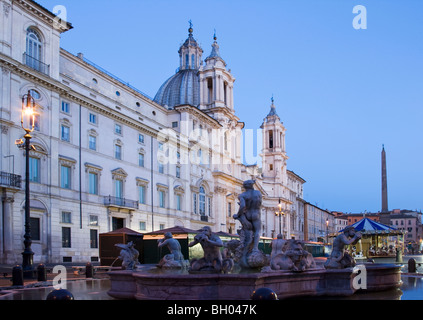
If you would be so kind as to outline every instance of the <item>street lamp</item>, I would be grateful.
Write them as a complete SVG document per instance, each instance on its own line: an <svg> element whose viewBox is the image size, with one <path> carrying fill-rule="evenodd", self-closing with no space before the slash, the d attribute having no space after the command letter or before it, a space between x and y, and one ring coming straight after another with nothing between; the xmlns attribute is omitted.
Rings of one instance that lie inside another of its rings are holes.
<svg viewBox="0 0 423 320"><path fill-rule="evenodd" d="M275 212L275 215L278 216L279 216L279 234L283 235L282 234L281 225L281 218L283 214L284 216L284 212L282 210L282 205L281 200L279 197L278 211Z"/></svg>
<svg viewBox="0 0 423 320"><path fill-rule="evenodd" d="M329 243L328 238L329 233L328 232L329 220L327 217L326 222L326 243L328 244Z"/></svg>
<svg viewBox="0 0 423 320"><path fill-rule="evenodd" d="M22 270L25 278L34 278L33 257L34 254L31 248L32 241L31 238L30 213L30 192L29 169L29 152L31 148L30 144L31 134L34 130L35 126L35 117L34 113L35 105L35 101L29 90L28 93L22 97L22 102L21 125L26 133L24 137L25 139L26 166L25 181L25 225L24 244L25 248L23 254L22 252L23 258Z"/></svg>

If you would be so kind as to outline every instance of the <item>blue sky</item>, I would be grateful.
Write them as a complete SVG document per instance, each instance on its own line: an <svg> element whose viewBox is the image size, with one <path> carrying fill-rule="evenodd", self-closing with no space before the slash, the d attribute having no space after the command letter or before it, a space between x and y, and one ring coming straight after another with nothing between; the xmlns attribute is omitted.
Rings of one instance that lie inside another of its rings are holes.
<svg viewBox="0 0 423 320"><path fill-rule="evenodd" d="M389 209L423 209L422 184L423 135L421 127L423 116L423 25L421 21L423 1L415 0L392 1L388 0L218 0L214 1L156 0L87 1L73 0L37 0L50 11L59 4L65 6L68 19L75 28L63 35L61 46L75 55L80 51L90 60L153 97L163 82L174 73L179 64L178 48L187 37L188 22L191 18L194 25L194 36L204 49L204 58L210 54L214 30L216 29L220 51L236 79L234 93L236 113L249 129L258 129L270 108L270 100L273 94L278 113L287 129L286 140L289 168L307 181L304 187L305 200L329 210L348 212L378 212L381 208L381 152L383 143L387 154ZM367 30L353 29L353 7L362 4L367 8Z"/></svg>

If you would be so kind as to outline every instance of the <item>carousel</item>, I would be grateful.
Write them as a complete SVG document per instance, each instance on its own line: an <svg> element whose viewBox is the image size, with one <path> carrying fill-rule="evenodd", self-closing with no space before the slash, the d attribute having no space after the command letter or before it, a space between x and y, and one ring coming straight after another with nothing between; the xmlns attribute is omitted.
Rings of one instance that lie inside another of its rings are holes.
<svg viewBox="0 0 423 320"><path fill-rule="evenodd" d="M362 239L357 244L349 246L347 250L355 258L395 257L397 249L404 253L404 231L388 225L382 224L367 218L364 218L352 225L356 231L362 233ZM339 233L331 235L334 237L345 230L341 230Z"/></svg>

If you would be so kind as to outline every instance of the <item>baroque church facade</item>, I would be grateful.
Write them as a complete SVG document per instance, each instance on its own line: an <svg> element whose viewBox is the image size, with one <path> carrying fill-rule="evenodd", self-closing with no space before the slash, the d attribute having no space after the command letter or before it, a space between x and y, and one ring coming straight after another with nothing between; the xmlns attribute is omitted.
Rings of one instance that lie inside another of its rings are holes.
<svg viewBox="0 0 423 320"><path fill-rule="evenodd" d="M178 226L196 230L207 225L215 232L221 231L235 234L240 225L233 217L238 211L238 195L242 193L242 181L255 179L255 188L263 194L262 221L262 237L274 237L281 232L285 238L304 239L305 205L303 198L303 179L287 168L287 154L285 148L285 128L272 99L270 110L261 127L263 133L262 166L243 164L242 146L244 124L236 115L233 96L235 79L221 56L216 36L207 56L194 37L194 29L189 27L188 37L179 49L180 65L176 73L163 83L154 98L149 97L80 55L75 56L60 47L61 34L73 28L71 24L61 21L51 12L32 0L2 0L0 10L0 114L1 136L0 183L2 204L0 208L0 263L15 263L20 261L23 248L25 193L25 152L14 143L25 135L20 123L22 97L29 92L37 101L35 128L30 142L34 147L30 152L30 217L34 262L52 263L97 261L99 256L99 234L125 227L141 233Z"/></svg>

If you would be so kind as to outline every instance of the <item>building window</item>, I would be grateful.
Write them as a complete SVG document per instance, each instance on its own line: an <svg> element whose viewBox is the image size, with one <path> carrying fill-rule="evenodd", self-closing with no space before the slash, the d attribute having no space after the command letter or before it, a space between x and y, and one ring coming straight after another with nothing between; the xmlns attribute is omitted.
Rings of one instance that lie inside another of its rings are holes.
<svg viewBox="0 0 423 320"><path fill-rule="evenodd" d="M271 131L273 130L269 131L269 148L272 149L273 149L273 131Z"/></svg>
<svg viewBox="0 0 423 320"><path fill-rule="evenodd" d="M123 181L119 179L116 179L115 182L115 197L120 199L123 198Z"/></svg>
<svg viewBox="0 0 423 320"><path fill-rule="evenodd" d="M70 142L70 128L68 126L62 125L61 126L61 140L64 141Z"/></svg>
<svg viewBox="0 0 423 320"><path fill-rule="evenodd" d="M142 204L146 204L146 186L139 186L139 203Z"/></svg>
<svg viewBox="0 0 423 320"><path fill-rule="evenodd" d="M121 135L122 133L122 126L119 124L115 124L115 133Z"/></svg>
<svg viewBox="0 0 423 320"><path fill-rule="evenodd" d="M61 111L68 114L70 113L70 104L68 102L64 101L62 101L61 106Z"/></svg>
<svg viewBox="0 0 423 320"><path fill-rule="evenodd" d="M176 167L176 178L180 178L181 176L181 167L177 166Z"/></svg>
<svg viewBox="0 0 423 320"><path fill-rule="evenodd" d="M172 128L177 128L178 126L178 122L172 122Z"/></svg>
<svg viewBox="0 0 423 320"><path fill-rule="evenodd" d="M122 146L118 145L117 143L115 146L115 159L120 160L122 159Z"/></svg>
<svg viewBox="0 0 423 320"><path fill-rule="evenodd" d="M89 220L90 218L89 222L89 226L94 227L94 226L98 226L99 225L98 222L98 216L94 215L90 215Z"/></svg>
<svg viewBox="0 0 423 320"><path fill-rule="evenodd" d="M71 189L71 168L67 166L61 165L61 188L67 189Z"/></svg>
<svg viewBox="0 0 423 320"><path fill-rule="evenodd" d="M164 171L164 165L159 159L158 164L159 173L162 173L163 175Z"/></svg>
<svg viewBox="0 0 423 320"><path fill-rule="evenodd" d="M205 216L206 214L206 196L204 187L200 187L199 198L199 211L200 215Z"/></svg>
<svg viewBox="0 0 423 320"><path fill-rule="evenodd" d="M68 223L68 224L72 223L71 214L71 212L63 211L62 210L61 223Z"/></svg>
<svg viewBox="0 0 423 320"><path fill-rule="evenodd" d="M207 78L208 99L208 103L212 103L213 101L213 82L212 78Z"/></svg>
<svg viewBox="0 0 423 320"><path fill-rule="evenodd" d="M203 163L203 156L202 149L200 149L198 150L198 154L199 164L202 165Z"/></svg>
<svg viewBox="0 0 423 320"><path fill-rule="evenodd" d="M177 194L176 197L176 209L178 210L182 210L181 207L181 195Z"/></svg>
<svg viewBox="0 0 423 320"><path fill-rule="evenodd" d="M89 193L91 194L98 195L98 174L93 172L90 172L89 175Z"/></svg>
<svg viewBox="0 0 423 320"><path fill-rule="evenodd" d="M230 202L228 202L228 217L231 217L232 215L232 203Z"/></svg>
<svg viewBox="0 0 423 320"><path fill-rule="evenodd" d="M62 227L62 247L65 248L71 248L71 228L67 227Z"/></svg>
<svg viewBox="0 0 423 320"><path fill-rule="evenodd" d="M97 142L97 138L94 136L90 135L89 138L89 149L92 150L96 151L97 149L96 150Z"/></svg>
<svg viewBox="0 0 423 320"><path fill-rule="evenodd" d="M29 160L29 179L31 182L40 183L40 159L38 158L30 157Z"/></svg>
<svg viewBox="0 0 423 320"><path fill-rule="evenodd" d="M41 94L37 91L33 89L31 89L30 92L31 96L36 100L42 99L41 98Z"/></svg>
<svg viewBox="0 0 423 320"><path fill-rule="evenodd" d="M158 144L158 148L160 151L164 151L163 144L164 143L160 142Z"/></svg>
<svg viewBox="0 0 423 320"><path fill-rule="evenodd" d="M161 208L165 208L165 191L161 190L159 192L159 205Z"/></svg>
<svg viewBox="0 0 423 320"><path fill-rule="evenodd" d="M140 221L139 226L139 230L142 231L146 231L146 222L144 221Z"/></svg>
<svg viewBox="0 0 423 320"><path fill-rule="evenodd" d="M144 135L143 134L139 134L139 135L138 139L139 143L144 143Z"/></svg>
<svg viewBox="0 0 423 320"><path fill-rule="evenodd" d="M90 113L89 116L89 122L93 124L97 124L97 116L96 114Z"/></svg>
<svg viewBox="0 0 423 320"><path fill-rule="evenodd" d="M90 248L95 249L99 248L98 247L98 231L95 229L90 229Z"/></svg>
<svg viewBox="0 0 423 320"><path fill-rule="evenodd" d="M47 70L44 70L45 65L41 62L42 58L42 40L39 32L34 29L30 27L27 30L26 43L25 64L30 67L38 71L46 73Z"/></svg>
<svg viewBox="0 0 423 320"><path fill-rule="evenodd" d="M31 217L30 219L31 231L31 239L34 241L39 241L41 240L40 225L40 218L35 218Z"/></svg>
<svg viewBox="0 0 423 320"><path fill-rule="evenodd" d="M159 227L160 230L164 230L165 228L165 224L160 224Z"/></svg>
<svg viewBox="0 0 423 320"><path fill-rule="evenodd" d="M144 167L144 154L140 153L139 156L139 165L140 167Z"/></svg>
<svg viewBox="0 0 423 320"><path fill-rule="evenodd" d="M211 211L212 207L211 203L211 199L209 196L208 201L208 215L211 216Z"/></svg>
<svg viewBox="0 0 423 320"><path fill-rule="evenodd" d="M193 210L194 214L197 214L197 195L195 192L193 195Z"/></svg>
<svg viewBox="0 0 423 320"><path fill-rule="evenodd" d="M227 107L227 86L228 86L227 82L224 82L224 103Z"/></svg>

